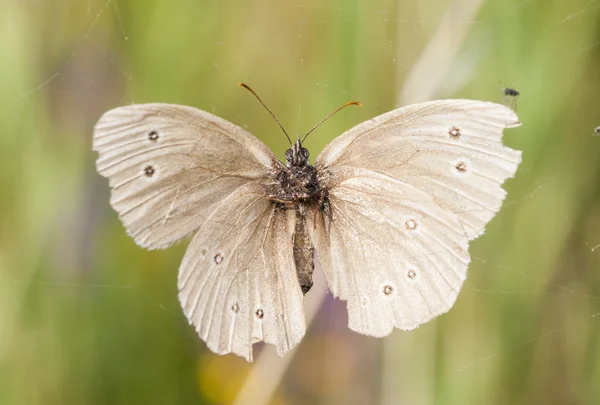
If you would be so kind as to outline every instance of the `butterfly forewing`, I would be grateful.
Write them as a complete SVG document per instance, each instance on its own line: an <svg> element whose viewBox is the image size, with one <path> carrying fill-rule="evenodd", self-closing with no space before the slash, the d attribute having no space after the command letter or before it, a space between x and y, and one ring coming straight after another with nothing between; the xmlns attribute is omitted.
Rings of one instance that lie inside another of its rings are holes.
<svg viewBox="0 0 600 405"><path fill-rule="evenodd" d="M259 140L239 127L211 114L189 107L164 104L145 104L116 108L104 114L96 125L94 132L93 148L100 153L97 165L99 173L108 178L112 188L111 203L120 216L128 232L138 244L147 248L163 248L198 229L212 212L217 204L236 189L250 181L258 179L266 179L269 170L281 165L267 147Z"/></svg>
<svg viewBox="0 0 600 405"><path fill-rule="evenodd" d="M448 310L454 302L465 278L469 260L468 241L483 233L484 227L499 209L506 194L501 186L505 179L513 176L521 159L520 152L504 147L501 140L503 128L521 125L513 111L501 105L471 100L442 100L408 106L388 113L356 126L330 143L318 157L315 165L319 173L320 186L328 189L330 204L317 210L312 240L333 293L348 302L349 324L352 329L372 336L384 336L394 328L411 329Z"/></svg>
<svg viewBox="0 0 600 405"><path fill-rule="evenodd" d="M521 153L502 145L502 129L520 125L517 116L509 108L493 103L468 100L438 100L409 106L392 111L358 125L331 142L317 158L316 167L319 172L330 166L347 166L377 171L411 184L430 195L443 208L456 215L470 240L483 233L484 227L499 209L506 194L501 187L504 180L513 176L521 160Z"/></svg>
<svg viewBox="0 0 600 405"><path fill-rule="evenodd" d="M237 190L220 203L192 240L180 268L179 278L180 300L186 315L210 349L219 354L232 353L245 357L248 361L252 361L252 344L261 340L274 345L281 356L299 342L305 331L303 307L303 296L298 279L292 251L296 212L292 210L281 210L268 200L264 186L251 182Z"/></svg>

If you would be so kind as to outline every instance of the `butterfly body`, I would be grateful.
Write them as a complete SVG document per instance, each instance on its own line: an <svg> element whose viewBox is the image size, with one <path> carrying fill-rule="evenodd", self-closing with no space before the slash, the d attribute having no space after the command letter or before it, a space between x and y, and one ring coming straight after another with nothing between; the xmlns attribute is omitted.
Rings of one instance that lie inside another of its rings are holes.
<svg viewBox="0 0 600 405"><path fill-rule="evenodd" d="M137 244L149 249L164 248L186 236L193 235L178 272L179 299L187 319L210 349L218 354L233 353L252 361L252 344L261 341L275 345L280 356L300 342L306 330L302 300L311 287L315 253L333 295L347 302L349 327L358 333L378 337L386 336L395 328L410 330L451 309L465 280L469 261L468 243L483 234L484 228L500 208L506 194L501 184L516 173L522 154L502 144L503 129L521 125L515 113L504 105L472 100L439 100L402 107L357 125L329 143L311 166L300 138L285 152L286 164L280 162L265 144L242 128L212 114L190 107L166 104L143 104L114 108L103 115L94 128L93 149L99 152L96 169L107 178L112 189L110 203Z"/></svg>
<svg viewBox="0 0 600 405"><path fill-rule="evenodd" d="M294 245L293 252L299 281L303 294L307 293L313 285L312 276L314 269L314 250L307 227L307 220L306 216L309 211L314 211L311 207L327 205L327 189L320 186L317 171L314 166L310 165L308 160L309 154L308 150L302 146L302 142L299 138L286 153L286 167L279 170L269 192L269 198L279 210L296 210L296 226L294 234Z"/></svg>

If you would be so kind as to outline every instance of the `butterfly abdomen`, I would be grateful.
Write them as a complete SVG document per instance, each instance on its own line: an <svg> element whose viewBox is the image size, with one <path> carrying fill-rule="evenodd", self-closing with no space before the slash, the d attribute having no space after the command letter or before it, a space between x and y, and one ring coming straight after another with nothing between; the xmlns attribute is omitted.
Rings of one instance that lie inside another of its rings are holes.
<svg viewBox="0 0 600 405"><path fill-rule="evenodd" d="M306 219L301 209L296 212L296 226L294 234L293 248L293 252L298 278L303 294L306 294L311 288L313 284L312 276L314 269L314 259L313 261L314 249L307 228Z"/></svg>

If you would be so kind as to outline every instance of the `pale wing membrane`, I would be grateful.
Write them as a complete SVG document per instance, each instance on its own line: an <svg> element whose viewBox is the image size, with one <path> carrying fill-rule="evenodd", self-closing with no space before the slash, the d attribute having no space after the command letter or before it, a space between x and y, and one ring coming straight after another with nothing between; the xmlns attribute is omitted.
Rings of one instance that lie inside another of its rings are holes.
<svg viewBox="0 0 600 405"><path fill-rule="evenodd" d="M473 239L482 234L485 226L499 209L506 194L501 185L508 178L513 177L521 160L521 153L502 145L502 129L521 125L515 113L508 108L494 103L466 100L441 100L412 105L392 111L356 126L331 142L317 158L316 167L320 172L329 167L346 166L374 170L410 184L430 195L440 207L455 214L469 239Z"/></svg>
<svg viewBox="0 0 600 405"><path fill-rule="evenodd" d="M388 335L395 328L410 330L451 308L466 277L466 271L469 261L468 242L455 215L439 207L428 194L409 184L369 170L348 168L329 168L323 175L322 182L329 187L329 208L316 212L317 223L309 226L320 263L332 292L348 303L349 327L360 333L378 337Z"/></svg>
<svg viewBox="0 0 600 405"><path fill-rule="evenodd" d="M139 245L148 248L163 248L198 229L212 212L217 204L239 187L252 180L266 178L269 170L280 164L264 144L246 131L214 115L189 107L165 104L144 104L116 108L104 114L96 125L94 132L93 149L99 152L97 166L99 173L108 178L112 189L111 204L119 214L128 232Z"/></svg>
<svg viewBox="0 0 600 405"><path fill-rule="evenodd" d="M306 331L303 310L303 296L298 280L293 255L293 238L296 214L293 210L281 210L268 200L264 186L254 183L250 183L240 188L223 200L194 237L181 264L178 281L180 302L188 319L211 350L218 354L233 353L252 361L252 344L261 341L274 344L279 355L283 355L300 341Z"/></svg>

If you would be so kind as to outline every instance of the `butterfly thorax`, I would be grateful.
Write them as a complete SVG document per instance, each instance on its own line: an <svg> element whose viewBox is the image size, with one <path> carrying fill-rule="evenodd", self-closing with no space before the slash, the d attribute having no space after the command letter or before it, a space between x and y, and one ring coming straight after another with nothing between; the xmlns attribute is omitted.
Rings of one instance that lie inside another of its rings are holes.
<svg viewBox="0 0 600 405"><path fill-rule="evenodd" d="M283 169L276 174L276 180L270 194L270 199L277 204L283 209L298 209L301 203L317 202L322 199L324 190L320 188L316 169L308 163L309 151L303 147L299 139L291 148L286 151L286 169Z"/></svg>

